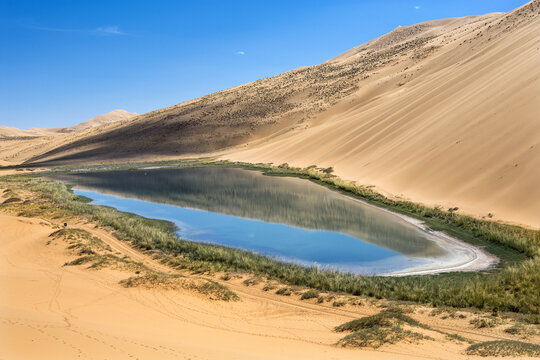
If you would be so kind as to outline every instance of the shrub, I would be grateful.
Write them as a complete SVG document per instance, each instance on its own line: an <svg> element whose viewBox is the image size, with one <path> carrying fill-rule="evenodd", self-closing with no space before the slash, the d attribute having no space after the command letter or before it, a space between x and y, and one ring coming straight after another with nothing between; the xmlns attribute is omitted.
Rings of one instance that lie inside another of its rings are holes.
<svg viewBox="0 0 540 360"><path fill-rule="evenodd" d="M426 327L424 325L419 323L419 322L397 310L386 310L372 316L368 316L345 323L336 327L333 331L340 332L350 332L377 327L386 328L405 323L412 326Z"/></svg>
<svg viewBox="0 0 540 360"><path fill-rule="evenodd" d="M532 344L519 341L503 340L491 341L475 344L468 347L466 352L470 355L477 355L486 357L489 356L532 356L530 357L540 356L540 345Z"/></svg>
<svg viewBox="0 0 540 360"><path fill-rule="evenodd" d="M470 319L470 324L474 325L475 328L490 328L494 327L498 325L498 321L496 319L476 318L471 320Z"/></svg>
<svg viewBox="0 0 540 360"><path fill-rule="evenodd" d="M387 328L383 328L376 326L371 328L361 330L346 336L337 343L344 347L367 347L378 348L386 343L393 344L403 341L412 342L416 342L422 339L432 339L419 333L404 329L398 326Z"/></svg>
<svg viewBox="0 0 540 360"><path fill-rule="evenodd" d="M281 288L276 291L276 294L286 296L290 296L291 294L291 290L289 288L285 287Z"/></svg>
<svg viewBox="0 0 540 360"><path fill-rule="evenodd" d="M319 297L319 291L318 291L314 289L311 289L303 293L300 299L303 300L315 298Z"/></svg>
<svg viewBox="0 0 540 360"><path fill-rule="evenodd" d="M11 197L7 199L3 202L3 204L7 204L12 203L20 202L23 200L17 197Z"/></svg>

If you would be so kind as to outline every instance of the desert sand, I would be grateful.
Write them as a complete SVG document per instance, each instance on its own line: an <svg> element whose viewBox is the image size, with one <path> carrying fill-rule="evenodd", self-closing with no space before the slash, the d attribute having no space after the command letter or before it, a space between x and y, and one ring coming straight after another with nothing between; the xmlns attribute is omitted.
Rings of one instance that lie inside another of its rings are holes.
<svg viewBox="0 0 540 360"><path fill-rule="evenodd" d="M320 65L301 68L273 77L225 90L183 103L134 117L66 134L56 134L29 139L10 138L0 141L0 160L4 164L25 164L36 166L168 159L216 155L226 159L253 162L289 163L294 166L334 166L337 176L368 185L389 196L405 198L425 204L459 208L459 212L540 228L540 120L540 33L539 0L535 0L507 14L498 13L439 20L398 28L386 35L350 50Z"/></svg>
<svg viewBox="0 0 540 360"><path fill-rule="evenodd" d="M239 302L214 301L188 290L173 290L145 288L124 288L118 282L134 274L112 269L91 270L84 266L61 266L75 257L68 251L66 242L51 240L50 234L54 231L48 221L0 214L0 285L3 290L0 299L0 359L71 359L75 358L132 359L297 359L301 358L324 359L355 359L359 357L374 359L466 359L463 351L467 344L454 342L435 332L428 333L437 340L386 345L377 350L346 349L334 345L342 335L332 332L333 327L349 320L381 311L373 305L333 307L329 304L317 304L313 301L301 301L296 297L285 297L262 291L260 286L244 286L239 278L225 283L241 297ZM467 319L449 319L442 321L439 317L429 316L429 312L414 316L437 329L454 332L473 339L486 341L513 337L499 329L474 329ZM106 232L87 224L75 224L97 235L116 252L141 262L157 271L173 271L148 257L132 249Z"/></svg>

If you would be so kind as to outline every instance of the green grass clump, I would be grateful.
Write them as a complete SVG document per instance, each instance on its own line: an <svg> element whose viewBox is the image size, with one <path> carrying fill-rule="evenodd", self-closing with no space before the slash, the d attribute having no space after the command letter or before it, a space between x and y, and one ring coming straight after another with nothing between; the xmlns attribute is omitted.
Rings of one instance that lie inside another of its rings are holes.
<svg viewBox="0 0 540 360"><path fill-rule="evenodd" d="M540 356L540 345L518 341L506 340L501 340L497 341L492 341L484 342L472 345L467 348L467 355L477 355L485 357L490 356L532 356L530 357Z"/></svg>
<svg viewBox="0 0 540 360"><path fill-rule="evenodd" d="M482 318L475 318L470 320L470 324L474 325L475 328L492 328L500 324L500 320L496 319Z"/></svg>
<svg viewBox="0 0 540 360"><path fill-rule="evenodd" d="M225 286L217 282L205 278L205 282L201 285L196 286L197 291L203 294L207 295L212 299L226 301L238 301L239 299L238 295L234 292Z"/></svg>
<svg viewBox="0 0 540 360"><path fill-rule="evenodd" d="M427 327L400 311L395 309L389 309L374 315L365 317L348 322L338 326L334 330L337 332L352 332L375 327L380 327L382 328L391 327L398 324L407 324L411 326L415 326L425 328Z"/></svg>
<svg viewBox="0 0 540 360"><path fill-rule="evenodd" d="M121 285L128 288L139 287L139 286L147 288L159 288L172 290L181 288L194 290L207 296L212 300L233 301L239 300L238 295L225 286L209 279L201 278L189 278L180 274L171 274L151 272L141 276L133 276L119 282Z"/></svg>
<svg viewBox="0 0 540 360"><path fill-rule="evenodd" d="M505 332L513 335L517 335L521 336L525 338L533 335L538 334L538 330L532 325L526 325L521 323L517 323L506 329L505 328Z"/></svg>
<svg viewBox="0 0 540 360"><path fill-rule="evenodd" d="M243 281L243 284L247 286L251 286L256 285L262 282L263 280L264 279L258 276L253 276L255 277L251 277Z"/></svg>
<svg viewBox="0 0 540 360"><path fill-rule="evenodd" d="M100 254L96 253L92 250L90 255L85 255L64 264L64 266L77 266L89 263L93 263L87 269L99 269L110 266L117 266L124 267L127 269L133 268L138 268L142 266L141 264L133 261L128 258L121 258L115 255L111 254Z"/></svg>
<svg viewBox="0 0 540 360"><path fill-rule="evenodd" d="M411 342L418 342L419 340L426 339L432 340L433 339L417 332L401 328L400 326L396 326L389 328L384 328L377 326L360 330L346 336L337 343L344 347L367 347L378 348L385 344L393 344L404 341Z"/></svg>
<svg viewBox="0 0 540 360"><path fill-rule="evenodd" d="M462 342L466 342L470 343L473 342L469 339L465 338L458 334L454 334L456 333L452 334L448 334L447 333L446 338L453 341Z"/></svg>
<svg viewBox="0 0 540 360"><path fill-rule="evenodd" d="M305 300L319 297L319 291L318 291L314 289L310 289L310 290L305 291L302 295L300 299L303 300Z"/></svg>
<svg viewBox="0 0 540 360"><path fill-rule="evenodd" d="M276 294L284 296L290 296L292 293L290 289L286 287L282 287L276 291Z"/></svg>
<svg viewBox="0 0 540 360"><path fill-rule="evenodd" d="M3 204L7 204L12 203L20 202L23 200L17 197L11 197L9 198L4 201L3 200Z"/></svg>
<svg viewBox="0 0 540 360"><path fill-rule="evenodd" d="M64 263L64 266L77 266L85 264L96 260L96 257L92 255L87 255L89 256L83 256L69 262Z"/></svg>

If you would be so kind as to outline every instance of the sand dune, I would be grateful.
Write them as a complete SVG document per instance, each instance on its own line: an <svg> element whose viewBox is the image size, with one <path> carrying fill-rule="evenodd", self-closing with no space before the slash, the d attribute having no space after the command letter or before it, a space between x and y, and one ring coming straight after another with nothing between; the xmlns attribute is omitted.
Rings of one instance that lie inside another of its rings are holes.
<svg viewBox="0 0 540 360"><path fill-rule="evenodd" d="M540 49L540 0L536 0L507 14L498 13L460 18L437 20L397 29L386 35L350 50L320 65L302 68L125 120L75 133L22 141L4 146L0 143L2 161L46 166L56 164L165 159L190 156L218 155L228 159L255 162L287 163L297 166L333 166L340 177L373 185L383 193L443 207L459 207L461 212L540 227L540 120Z"/></svg>
<svg viewBox="0 0 540 360"><path fill-rule="evenodd" d="M48 128L33 128L25 130L21 130L13 127L0 126L0 166L4 166L15 165L62 145L73 141L78 138L88 136L100 131L99 128L115 123L121 123L138 115L135 113L130 113L124 110L115 110L106 114L99 115L85 122L70 127Z"/></svg>
<svg viewBox="0 0 540 360"><path fill-rule="evenodd" d="M139 114L134 113L130 113L124 110L118 109L120 110L115 110L103 115L99 115L87 121L71 127L63 128L60 132L74 132L83 130L116 122L132 118Z"/></svg>
<svg viewBox="0 0 540 360"><path fill-rule="evenodd" d="M187 290L177 291L154 288L124 288L117 282L134 274L112 269L91 270L83 266L61 266L75 257L66 249L69 243L50 239L49 234L54 231L47 221L0 214L0 284L3 290L0 299L0 358L11 359L135 358L144 359L301 359L355 359L362 357L373 359L467 359L463 352L468 344L454 342L435 332L428 334L438 340L387 345L377 350L345 349L334 345L342 335L331 331L334 326L358 317L381 311L372 305L333 308L331 304L317 304L313 301L301 301L296 297L285 297L261 290L260 286L244 286L241 279L227 282L228 286L240 296L240 301L230 303L210 300ZM428 315L429 311L423 316L420 312L414 317L442 331L459 332L474 340L483 341L512 337L499 329L474 329L467 319L442 320ZM83 224L77 224L100 238L120 256L125 255L158 271L173 271L130 247L102 230Z"/></svg>
<svg viewBox="0 0 540 360"><path fill-rule="evenodd" d="M0 139L5 138L25 138L47 136L63 133L68 133L81 131L87 129L128 119L139 115L135 113L130 113L124 110L115 110L105 114L99 115L87 121L74 126L53 128L34 128L23 130L13 127L0 126Z"/></svg>
<svg viewBox="0 0 540 360"><path fill-rule="evenodd" d="M243 161L286 162L301 166L311 165L334 166L339 175L366 184L374 184L383 191L428 203L460 208L467 212L485 216L492 212L498 218L540 227L540 130L540 51L540 20L512 14L508 16L494 15L492 20L470 25L467 37L459 37L460 27L445 36L454 42L444 45L444 37L432 46L441 46L431 58L397 75L391 74L379 84L370 84L375 90L386 84L392 88L377 97L371 97L368 84L362 93L352 95L314 120L311 128L289 132L240 151L228 153L226 157ZM349 57L335 60L350 61Z"/></svg>

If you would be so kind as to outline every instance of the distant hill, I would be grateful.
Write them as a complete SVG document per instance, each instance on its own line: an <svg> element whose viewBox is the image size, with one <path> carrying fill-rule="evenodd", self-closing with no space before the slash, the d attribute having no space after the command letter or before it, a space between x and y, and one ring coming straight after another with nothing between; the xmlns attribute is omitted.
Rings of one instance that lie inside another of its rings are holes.
<svg viewBox="0 0 540 360"><path fill-rule="evenodd" d="M0 126L0 138L15 137L22 137L20 138L29 137L48 136L60 133L67 133L81 131L87 129L128 119L138 115L135 113L130 113L124 110L115 110L105 114L99 115L85 122L70 127L50 128L35 128L24 130L13 127Z"/></svg>
<svg viewBox="0 0 540 360"><path fill-rule="evenodd" d="M64 128L59 132L74 132L84 130L90 128L112 123L119 121L124 120L137 116L138 114L134 113L130 113L124 110L115 110L105 114L99 115L87 121L74 126Z"/></svg>

